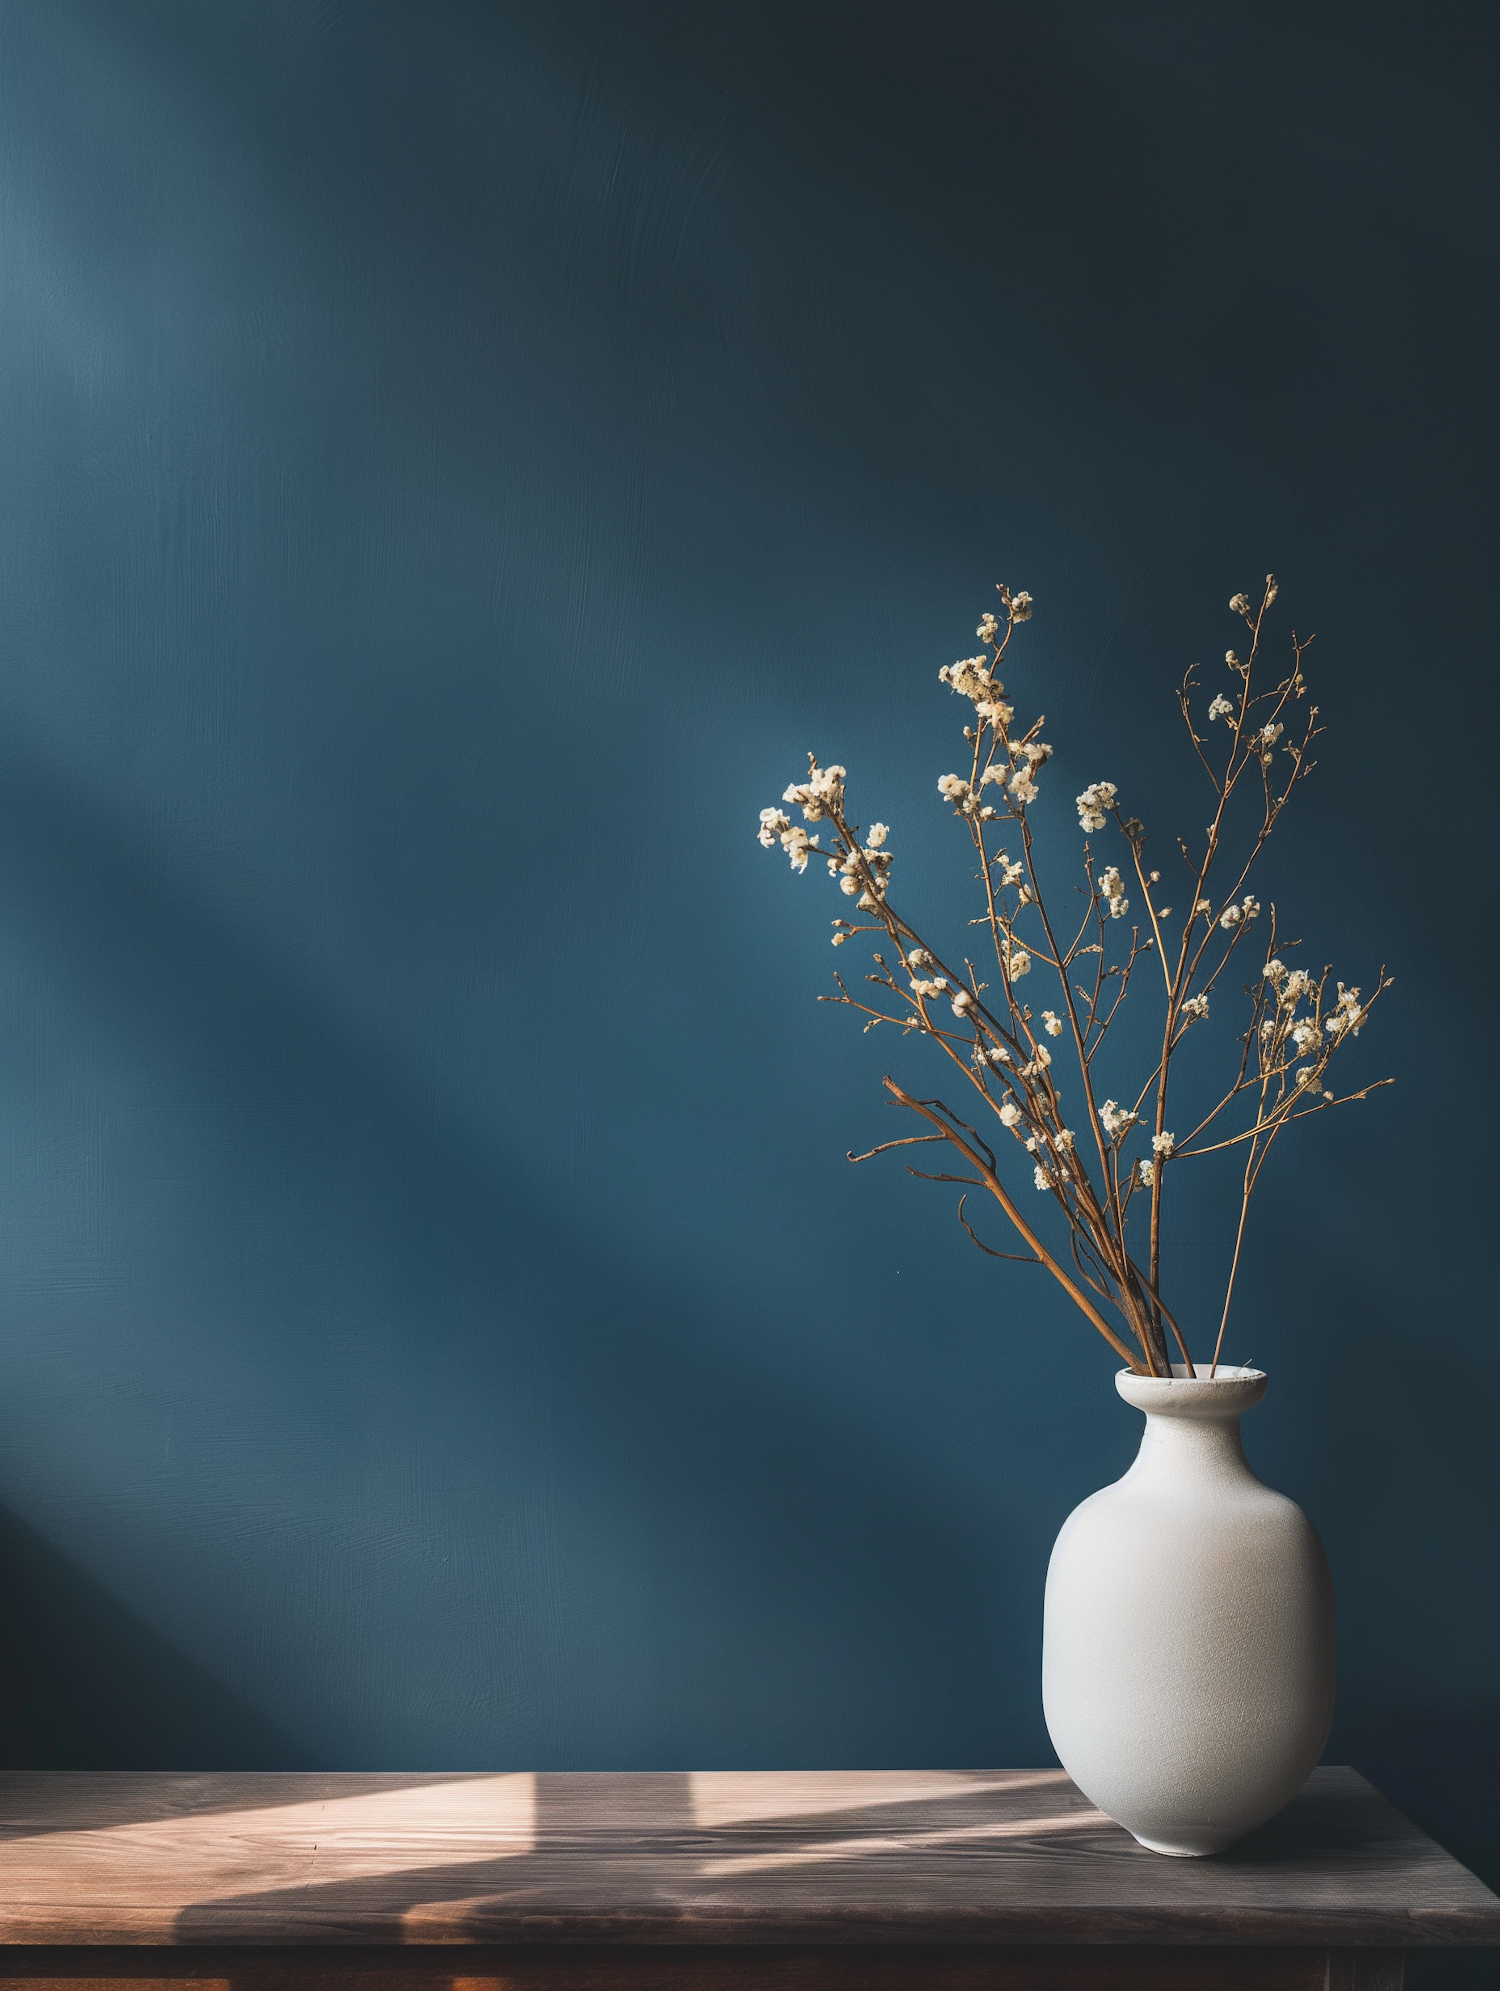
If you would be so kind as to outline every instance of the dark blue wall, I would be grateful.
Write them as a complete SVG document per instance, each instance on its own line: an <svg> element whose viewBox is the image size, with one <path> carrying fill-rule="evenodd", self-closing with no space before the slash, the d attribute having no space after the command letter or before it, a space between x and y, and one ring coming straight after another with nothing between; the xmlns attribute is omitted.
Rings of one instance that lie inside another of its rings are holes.
<svg viewBox="0 0 1500 1991"><path fill-rule="evenodd" d="M1058 746L1043 827L1076 838L1069 795L1107 772L1166 837L1204 819L1170 700L1182 667L1233 639L1224 600L1275 566L1289 619L1311 628L1329 739L1266 882L1315 957L1368 984L1383 957L1399 979L1355 1057L1397 1087L1286 1142L1262 1197L1234 1348L1273 1373L1251 1456L1324 1530L1340 1587L1343 1707L1334 1743L1480 1861L1496 1650L1489 1230L1493 534L1493 177L1486 145L1487 8L1270 5L461 4L461 0L9 0L0 10L4 302L0 333L0 1468L8 1615L0 1720L12 1761L400 1766L1022 1763L1048 1757L1037 1686L1041 1579L1057 1524L1135 1445L1103 1345L1027 1272L974 1254L941 1193L842 1158L893 1130L878 1074L920 1068L822 1006L834 896L755 847L753 821L813 748L850 766L864 811L895 825L905 880L957 926L962 865L932 783L953 762L958 710L935 682L1005 578L1038 598L1013 679ZM1226 1218L1184 1201L1172 1238L1178 1311L1208 1322Z"/></svg>

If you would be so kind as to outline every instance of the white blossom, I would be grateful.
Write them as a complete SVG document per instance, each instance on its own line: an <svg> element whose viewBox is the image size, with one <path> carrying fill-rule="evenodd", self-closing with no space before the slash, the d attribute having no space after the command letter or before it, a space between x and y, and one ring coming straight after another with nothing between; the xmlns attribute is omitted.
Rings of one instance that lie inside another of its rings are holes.
<svg viewBox="0 0 1500 1991"><path fill-rule="evenodd" d="M991 643L995 640L998 629L997 619L992 612L985 612L976 631L977 638L986 643Z"/></svg>
<svg viewBox="0 0 1500 1991"><path fill-rule="evenodd" d="M758 840L767 849L772 848L783 833L791 827L790 820L781 810L774 808L760 810Z"/></svg>
<svg viewBox="0 0 1500 1991"><path fill-rule="evenodd" d="M1170 1156L1175 1148L1175 1137L1171 1132L1164 1132L1152 1136L1153 1156L1159 1159Z"/></svg>
<svg viewBox="0 0 1500 1991"><path fill-rule="evenodd" d="M1113 807L1117 793L1117 786L1111 782L1101 781L1088 786L1076 799L1081 829L1095 831L1105 827L1106 812Z"/></svg>
<svg viewBox="0 0 1500 1991"><path fill-rule="evenodd" d="M1239 668L1239 660L1234 650L1232 648L1226 651L1225 658L1226 664L1231 667Z"/></svg>
<svg viewBox="0 0 1500 1991"><path fill-rule="evenodd" d="M1018 770L1012 777L1009 784L1009 791L1016 802L1024 806L1035 800L1039 791L1036 783L1030 779L1028 770Z"/></svg>
<svg viewBox="0 0 1500 1991"><path fill-rule="evenodd" d="M827 865L830 876L836 878L844 895L853 897L864 888L857 857L851 854L841 859L835 855L827 857Z"/></svg>
<svg viewBox="0 0 1500 1991"><path fill-rule="evenodd" d="M1300 968L1291 971L1279 993L1279 1003L1292 1008L1302 997L1310 992L1313 986L1312 978L1308 971Z"/></svg>
<svg viewBox="0 0 1500 1991"><path fill-rule="evenodd" d="M884 897L893 863L893 854L876 846L863 849L859 854L872 881L874 889L879 897Z"/></svg>
<svg viewBox="0 0 1500 1991"><path fill-rule="evenodd" d="M1223 929L1231 929L1258 916L1260 909L1259 901L1248 893L1241 904L1230 903L1220 916L1219 923Z"/></svg>
<svg viewBox="0 0 1500 1991"><path fill-rule="evenodd" d="M871 824L865 840L871 849L878 849L885 844L889 834L888 826L877 822Z"/></svg>
<svg viewBox="0 0 1500 1991"><path fill-rule="evenodd" d="M924 999L937 997L948 989L949 984L946 978L941 976L928 980L913 976L910 985L913 994Z"/></svg>
<svg viewBox="0 0 1500 1991"><path fill-rule="evenodd" d="M919 946L913 948L906 956L907 965L911 968L915 969L920 967L933 965L933 958L926 949Z"/></svg>
<svg viewBox="0 0 1500 1991"><path fill-rule="evenodd" d="M783 848L788 854L792 868L799 873L805 873L810 854L817 849L818 839L817 835L810 837L801 825L787 827L779 839Z"/></svg>
<svg viewBox="0 0 1500 1991"><path fill-rule="evenodd" d="M1101 893L1106 901L1110 918L1122 918L1129 911L1129 901L1124 895L1124 882L1117 866L1110 865L1099 877L1097 881Z"/></svg>
<svg viewBox="0 0 1500 1991"><path fill-rule="evenodd" d="M945 799L953 803L959 810L972 801L972 790L968 781L955 774L948 774L938 779L937 787Z"/></svg>
<svg viewBox="0 0 1500 1991"><path fill-rule="evenodd" d="M1064 1025L1061 1019L1051 1010L1043 1010L1042 1015L1044 1027L1048 1035L1055 1037L1063 1033Z"/></svg>
<svg viewBox="0 0 1500 1991"><path fill-rule="evenodd" d="M1057 1147L1064 1152L1070 1151L1075 1143L1075 1134L1071 1129L1060 1128L1055 1137Z"/></svg>
<svg viewBox="0 0 1500 1991"><path fill-rule="evenodd" d="M973 658L961 659L952 665L942 667L938 673L940 681L947 683L955 692L967 697L974 703L977 715L998 729L1007 726L1013 717L1013 709L1002 700L1004 686L991 672L988 658L982 654Z"/></svg>
<svg viewBox="0 0 1500 1991"><path fill-rule="evenodd" d="M1155 1180L1155 1161L1143 1159L1138 1164L1138 1180L1142 1187L1152 1187Z"/></svg>
<svg viewBox="0 0 1500 1991"><path fill-rule="evenodd" d="M1290 1037L1298 1052L1305 1054L1315 1047L1320 1040L1316 1022L1310 1017L1304 1017L1295 1024L1290 1033Z"/></svg>
<svg viewBox="0 0 1500 1991"><path fill-rule="evenodd" d="M1009 612L1011 623L1022 623L1032 617L1033 599L1029 592L1023 590L1011 597Z"/></svg>
<svg viewBox="0 0 1500 1991"><path fill-rule="evenodd" d="M982 695L994 687L988 656L981 655L957 660L953 665L942 667L938 673L940 681L948 683L954 690L971 697Z"/></svg>
<svg viewBox="0 0 1500 1991"><path fill-rule="evenodd" d="M1315 1082L1319 1075L1318 1068L1314 1066L1305 1066L1298 1069L1295 1074L1295 1082L1298 1089L1304 1089Z"/></svg>
<svg viewBox="0 0 1500 1991"><path fill-rule="evenodd" d="M790 784L782 796L784 802L802 807L805 820L820 821L826 812L841 805L846 770L843 766L834 764L824 768L812 767L806 782Z"/></svg>
<svg viewBox="0 0 1500 1991"><path fill-rule="evenodd" d="M1208 915L1211 911L1211 902L1205 898L1200 898L1194 903L1193 917Z"/></svg>
<svg viewBox="0 0 1500 1991"><path fill-rule="evenodd" d="M951 1007L955 1017L962 1019L973 1002L973 997L969 990L959 987L953 997Z"/></svg>
<svg viewBox="0 0 1500 1991"><path fill-rule="evenodd" d="M1233 724L1235 709L1233 702L1221 694L1213 699L1208 709L1208 719L1212 721L1222 718Z"/></svg>
<svg viewBox="0 0 1500 1991"><path fill-rule="evenodd" d="M1358 987L1346 990L1343 983L1339 981L1337 1001L1334 1009L1325 1022L1325 1030L1337 1040L1347 1033L1357 1036L1368 1012L1361 1009L1359 1002L1360 991Z"/></svg>
<svg viewBox="0 0 1500 1991"><path fill-rule="evenodd" d="M1000 1108L998 1116L1002 1124L1012 1130L1022 1119L1021 1111L1014 1101L1007 1099Z"/></svg>
<svg viewBox="0 0 1500 1991"><path fill-rule="evenodd" d="M1009 981L1014 982L1030 972L1032 965L1032 957L1024 948L1013 947L1008 942L1006 952L1006 970Z"/></svg>
<svg viewBox="0 0 1500 1991"><path fill-rule="evenodd" d="M1261 728L1258 736L1263 748L1273 747L1283 734L1285 727L1281 724L1267 723Z"/></svg>
<svg viewBox="0 0 1500 1991"><path fill-rule="evenodd" d="M1100 1109L1100 1121L1109 1137L1116 1140L1136 1122L1139 1115L1110 1099L1105 1101Z"/></svg>
<svg viewBox="0 0 1500 1991"><path fill-rule="evenodd" d="M1288 972L1283 962L1278 958L1272 957L1265 965L1263 972L1266 980L1270 981L1273 985L1278 983L1284 979Z"/></svg>
<svg viewBox="0 0 1500 1991"><path fill-rule="evenodd" d="M1185 1018L1193 1021L1206 1019L1209 1014L1209 1001L1206 994L1202 993L1183 1000L1179 1013Z"/></svg>
<svg viewBox="0 0 1500 1991"><path fill-rule="evenodd" d="M1230 598L1229 607L1232 612L1242 615L1248 614L1251 606L1248 597L1241 591Z"/></svg>

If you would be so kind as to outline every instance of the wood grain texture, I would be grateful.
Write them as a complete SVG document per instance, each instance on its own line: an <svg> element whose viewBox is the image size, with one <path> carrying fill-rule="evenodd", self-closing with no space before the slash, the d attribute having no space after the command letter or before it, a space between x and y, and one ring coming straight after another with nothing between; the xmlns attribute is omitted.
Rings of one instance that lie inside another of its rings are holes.
<svg viewBox="0 0 1500 1991"><path fill-rule="evenodd" d="M1140 1946L1079 1948L1055 1946L791 1947L589 1947L552 1945L454 1954L452 1947L408 1951L308 1948L181 1952L145 1961L139 1949L74 1951L60 1957L34 1952L0 1953L0 1981L10 1991L237 1991L303 1991L311 1985L334 1991L1402 1991L1400 1952Z"/></svg>
<svg viewBox="0 0 1500 1991"><path fill-rule="evenodd" d="M1171 1860L1147 1852L1093 1808L1061 1772L547 1774L428 1776L9 1773L0 1782L0 1945L720 1944L1262 1944L1380 1948L1500 1942L1500 1901L1350 1770L1324 1768L1276 1821L1214 1860Z"/></svg>

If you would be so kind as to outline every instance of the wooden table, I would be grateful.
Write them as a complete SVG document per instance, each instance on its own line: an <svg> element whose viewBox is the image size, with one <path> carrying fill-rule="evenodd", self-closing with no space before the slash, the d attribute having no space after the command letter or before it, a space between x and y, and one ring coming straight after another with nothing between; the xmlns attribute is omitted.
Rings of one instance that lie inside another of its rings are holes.
<svg viewBox="0 0 1500 1991"><path fill-rule="evenodd" d="M357 1991L651 1991L976 1990L1097 1987L1397 1991L1407 1946L1500 1944L1500 1900L1348 1769L1324 1768L1274 1822L1218 1858L1182 1861L1149 1854L1095 1809L1060 1771L411 1775L7 1773L0 1777L0 1986L177 1986L253 1991L317 1984Z"/></svg>

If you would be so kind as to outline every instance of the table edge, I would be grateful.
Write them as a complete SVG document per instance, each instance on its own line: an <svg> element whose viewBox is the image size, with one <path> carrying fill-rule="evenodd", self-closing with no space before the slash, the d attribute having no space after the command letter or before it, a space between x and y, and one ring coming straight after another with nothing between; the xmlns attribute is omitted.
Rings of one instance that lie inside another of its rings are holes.
<svg viewBox="0 0 1500 1991"><path fill-rule="evenodd" d="M1500 1948L1500 1911L1453 1910L1287 1914L1277 1910L1172 1910L1145 1916L1137 1910L1103 1908L1008 1912L991 1910L897 1919L859 1912L770 1920L653 1916L604 1918L568 1914L479 1919L460 1932L410 1932L400 1926L290 1918L225 1915L220 1926L203 1917L189 1937L165 1927L102 1921L85 1934L76 1918L11 1917L9 1929L0 1921L0 1956L19 1948L87 1950L112 1947L187 1952L236 1947L268 1949L365 1947L396 1955L427 1949L451 1951L528 1946L762 1948L878 1946L918 1948L960 1946L1103 1946Z"/></svg>

